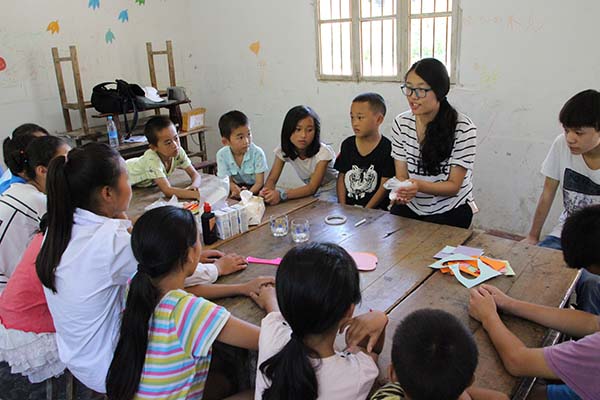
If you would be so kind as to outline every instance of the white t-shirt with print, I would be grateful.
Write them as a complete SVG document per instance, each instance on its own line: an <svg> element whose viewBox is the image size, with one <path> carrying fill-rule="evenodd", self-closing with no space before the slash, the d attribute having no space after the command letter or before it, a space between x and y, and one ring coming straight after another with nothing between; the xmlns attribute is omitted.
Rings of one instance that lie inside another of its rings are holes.
<svg viewBox="0 0 600 400"><path fill-rule="evenodd" d="M137 269L137 263L131 248L131 237L127 229L132 225L129 220L113 219L98 215L83 209L76 209L71 238L55 272L55 282L56 294L44 286L47 303L54 322L59 356L76 378L89 388L100 393L105 393L105 380L118 339L121 313L124 307L126 284ZM214 282L218 276L218 272L214 264L199 264L195 273L184 282L186 286Z"/></svg>
<svg viewBox="0 0 600 400"><path fill-rule="evenodd" d="M316 361L316 374L319 387L319 400L362 400L366 399L379 372L377 364L368 354L361 352L354 354L347 352L337 352L332 356ZM259 341L259 351L257 367L255 394L255 400L262 400L262 394L269 384L259 369L261 364L274 355L290 340L292 331L280 312L271 312L262 320Z"/></svg>
<svg viewBox="0 0 600 400"><path fill-rule="evenodd" d="M41 217L46 213L47 203L46 195L38 190L35 186L27 183L15 183L0 196L0 292L14 271L31 240L38 230Z"/></svg>
<svg viewBox="0 0 600 400"><path fill-rule="evenodd" d="M573 155L568 148L564 134L560 134L555 139L548 154L542 165L541 172L546 177L559 181L562 189L563 197L563 205L564 209L559 218L558 224L551 231L550 235L560 238L563 225L567 217L575 211L586 206L596 204L600 204L600 169L594 170L588 167L582 155Z"/></svg>
<svg viewBox="0 0 600 400"><path fill-rule="evenodd" d="M274 152L277 158L292 165L298 176L305 184L309 183L317 165L321 161L328 161L327 169L320 187L319 191L333 190L336 186L337 172L334 168L334 163L336 156L335 152L332 147L322 142L318 153L312 157L304 159L298 157L294 160L284 156L281 147L277 147Z"/></svg>

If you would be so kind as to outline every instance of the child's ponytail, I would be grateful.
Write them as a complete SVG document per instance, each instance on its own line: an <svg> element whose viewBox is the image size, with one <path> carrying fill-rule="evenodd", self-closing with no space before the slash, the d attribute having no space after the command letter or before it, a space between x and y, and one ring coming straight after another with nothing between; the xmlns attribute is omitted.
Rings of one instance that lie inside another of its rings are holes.
<svg viewBox="0 0 600 400"><path fill-rule="evenodd" d="M62 255L70 240L73 222L74 206L70 195L70 191L66 176L65 169L67 161L66 156L60 156L55 158L50 162L46 181L47 203L47 213L48 227L46 236L39 254L36 261L36 268L37 274L42 284L56 293L54 274L55 269L59 262Z"/></svg>
<svg viewBox="0 0 600 400"><path fill-rule="evenodd" d="M56 292L54 275L63 253L67 247L71 238L74 212L76 208L81 208L95 213L99 205L98 200L97 189L105 186L116 187L119 177L122 172L121 158L118 152L107 145L93 142L69 151L68 157L60 156L55 158L50 162L46 181L47 201L48 229L41 249L36 261L36 268L38 276L44 286Z"/></svg>
<svg viewBox="0 0 600 400"><path fill-rule="evenodd" d="M307 336L323 334L332 330L337 330L340 322L352 305L357 303L361 300L359 275L353 258L342 248L335 244L323 243L311 243L293 248L285 255L277 271L276 282L277 299L282 315L292 330L292 336L289 342L276 354L261 364L259 370L270 382L270 386L262 394L262 400L286 399L293 400L315 400L318 396L318 383L313 362L318 359L318 354L304 343Z"/></svg>
<svg viewBox="0 0 600 400"><path fill-rule="evenodd" d="M132 250L138 263L138 269L131 281L124 313L122 317L119 340L106 379L107 397L112 400L128 400L133 398L139 387L149 340L149 322L154 310L160 301L161 293L155 282L178 268L182 268L187 259L189 249L196 244L198 237L195 219L190 211L171 206L157 207L145 213L138 219L132 231Z"/></svg>
<svg viewBox="0 0 600 400"><path fill-rule="evenodd" d="M112 400L128 400L133 398L138 389L145 360L145 356L148 344L149 322L154 310L160 299L160 291L154 286L150 275L145 270L144 265L138 265L138 271L131 280L125 309L123 313L121 325L121 335L108 371L106 381L107 397Z"/></svg>

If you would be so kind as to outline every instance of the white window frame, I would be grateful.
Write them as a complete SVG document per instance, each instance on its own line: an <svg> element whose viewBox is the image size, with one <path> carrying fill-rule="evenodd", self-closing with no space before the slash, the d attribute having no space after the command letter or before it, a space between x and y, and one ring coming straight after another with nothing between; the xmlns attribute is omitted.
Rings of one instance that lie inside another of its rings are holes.
<svg viewBox="0 0 600 400"><path fill-rule="evenodd" d="M360 0L350 0L350 19L328 20L320 21L320 0L316 0L315 5L317 64L317 79L324 81L350 81L399 82L403 81L405 73L410 66L410 24L411 19L409 5L411 0L396 0L396 30L397 34L396 49L398 72L397 76L362 76L361 63L361 48L362 42L360 34ZM321 24L331 22L351 21L351 44L350 51L351 59L352 75L328 75L321 72L322 47L321 42ZM451 12L452 24L451 51L451 71L449 71L452 85L458 83L458 56L460 52L460 36L462 17L462 10L460 6L460 0L452 0L452 8ZM437 13L426 14L419 14L426 17L430 14L433 16Z"/></svg>

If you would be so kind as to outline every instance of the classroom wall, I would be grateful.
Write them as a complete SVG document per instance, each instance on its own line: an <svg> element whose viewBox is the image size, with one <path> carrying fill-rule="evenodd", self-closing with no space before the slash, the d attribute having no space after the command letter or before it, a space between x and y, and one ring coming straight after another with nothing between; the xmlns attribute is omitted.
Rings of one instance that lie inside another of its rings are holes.
<svg viewBox="0 0 600 400"><path fill-rule="evenodd" d="M94 84L118 77L145 85L149 84L145 47L145 41L153 41L158 48L168 39L173 40L178 84L185 86L195 105L208 108L207 123L214 128L221 113L235 108L245 111L251 118L255 142L264 148L271 163L285 112L293 105L304 103L313 106L321 115L323 140L338 148L343 139L352 133L348 117L350 100L362 91L377 91L386 98L389 112L381 132L388 134L393 117L408 108L397 83L322 82L316 79L314 1L296 0L211 1L167 0L127 0L99 1L100 8L90 8L96 0L57 0L50 2L23 0L18 2L5 2L0 18L0 56L7 62L4 70L0 59L0 102L1 140L19 123L27 121L39 122L53 132L64 131L50 49L57 45L65 56L70 44L77 44L85 93L89 95ZM461 0L463 15L459 65L459 82L449 94L450 101L478 125L478 153L475 168L475 198L481 211L474 220L477 227L520 233L527 232L543 180L539 167L554 137L562 132L556 117L563 102L573 94L585 88L599 86L600 56L595 50L595 17L600 11L600 2L589 0L566 2L558 0L503 1L479 0ZM209 154L214 154L220 145L219 133L214 129L208 133ZM165 61L157 65L161 89L168 84ZM283 184L291 185L299 182L290 169L285 169ZM549 230L561 207L559 197L545 227ZM61 30L54 34L46 30L49 23L57 19ZM126 8L130 20L122 23L117 16ZM109 28L116 37L111 44L104 39ZM261 45L257 55L248 47L256 41Z"/></svg>
<svg viewBox="0 0 600 400"><path fill-rule="evenodd" d="M449 99L458 109L471 117L478 126L478 151L475 169L475 199L481 211L474 220L477 227L520 233L527 233L543 181L538 170L552 141L562 131L556 118L564 100L582 89L600 86L600 53L596 51L596 17L600 11L600 2L589 0L566 2L559 0L502 1L480 0L460 0L463 12L461 49L459 59L459 84L451 90ZM387 136L394 116L408 108L397 83L373 83L323 82L316 79L314 1L273 1L259 0L248 2L224 0L217 2L192 2L192 15L205 21L199 27L198 36L212 39L198 44L203 54L199 70L201 102L210 110L209 123L215 127L219 114L236 107L250 115L255 142L264 147L272 161L271 151L277 144L283 115L291 106L303 103L312 105L321 116L323 139L338 149L342 140L352 133L348 117L351 98L362 91L377 91L386 98L389 112L382 130ZM558 197L545 229L550 229L560 210L562 199ZM260 41L258 56L249 50L249 44ZM284 179L287 183L298 182L289 169ZM220 146L216 132L211 142L213 151Z"/></svg>

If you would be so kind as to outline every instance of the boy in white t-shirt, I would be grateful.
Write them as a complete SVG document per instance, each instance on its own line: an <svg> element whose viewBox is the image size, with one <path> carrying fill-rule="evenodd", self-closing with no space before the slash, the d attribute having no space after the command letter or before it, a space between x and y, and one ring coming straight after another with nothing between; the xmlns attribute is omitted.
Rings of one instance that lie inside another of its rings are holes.
<svg viewBox="0 0 600 400"><path fill-rule="evenodd" d="M540 171L546 177L543 191L539 199L530 231L525 241L529 243L560 250L560 237L563 224L566 218L575 211L583 207L600 203L600 92L590 89L577 94L567 101L560 112L559 119L564 129L565 133L556 137ZM576 288L579 304L583 310L600 315L600 276L591 274L584 270L579 280ZM557 224L548 236L538 243L541 231L559 186L562 187L564 209Z"/></svg>

